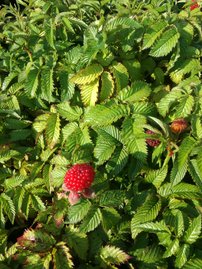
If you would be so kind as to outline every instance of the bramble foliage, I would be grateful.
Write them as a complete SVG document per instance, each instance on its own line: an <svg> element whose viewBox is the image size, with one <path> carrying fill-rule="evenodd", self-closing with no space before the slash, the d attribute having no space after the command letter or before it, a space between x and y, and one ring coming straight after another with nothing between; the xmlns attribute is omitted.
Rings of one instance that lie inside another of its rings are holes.
<svg viewBox="0 0 202 269"><path fill-rule="evenodd" d="M190 10L191 1L152 0L148 1L94 0L87 1L63 0L16 0L16 4L7 4L0 7L0 176L0 268L53 269L130 268L180 268L193 269L202 267L201 234L202 192L202 89L201 83L202 15L199 7ZM96 194L95 199L81 199L79 203L71 206L62 188L63 179L68 167L76 163L91 163L95 168L96 176L92 187ZM185 118L189 126L180 133L173 133L170 127L173 120ZM151 148L146 142L147 138L161 141ZM152 136L145 130L151 130Z"/></svg>

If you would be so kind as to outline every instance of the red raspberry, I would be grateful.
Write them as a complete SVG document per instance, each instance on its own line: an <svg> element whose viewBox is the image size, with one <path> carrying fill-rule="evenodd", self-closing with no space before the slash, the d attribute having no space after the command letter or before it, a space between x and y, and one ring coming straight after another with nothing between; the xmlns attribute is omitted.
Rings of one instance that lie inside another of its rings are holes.
<svg viewBox="0 0 202 269"><path fill-rule="evenodd" d="M147 138L146 141L149 146L154 147L158 146L160 143L161 142L157 139L151 139ZM147 130L146 133L152 135L153 135L155 134L156 133L150 130Z"/></svg>
<svg viewBox="0 0 202 269"><path fill-rule="evenodd" d="M71 167L66 173L64 179L64 184L66 188L70 191L78 192L82 192L85 189L90 187L94 179L95 173L93 168L91 165L87 164L83 163L85 164L76 164Z"/></svg>
<svg viewBox="0 0 202 269"><path fill-rule="evenodd" d="M198 1L192 0L193 4L191 4L190 9L191 11L195 9L200 7L198 3L196 2Z"/></svg>
<svg viewBox="0 0 202 269"><path fill-rule="evenodd" d="M171 125L170 127L172 132L178 134L182 132L187 128L188 124L186 120L182 118L180 118L175 120L174 120Z"/></svg>

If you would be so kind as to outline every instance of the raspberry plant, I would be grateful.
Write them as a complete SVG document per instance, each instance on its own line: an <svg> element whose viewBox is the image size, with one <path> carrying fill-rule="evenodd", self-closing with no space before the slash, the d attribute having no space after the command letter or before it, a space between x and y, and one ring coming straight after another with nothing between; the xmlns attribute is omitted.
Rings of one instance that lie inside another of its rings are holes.
<svg viewBox="0 0 202 269"><path fill-rule="evenodd" d="M201 235L202 177L202 124L202 94L201 79L202 17L200 0L193 9L193 1L157 0L144 1L98 0L83 1L65 0L18 0L13 4L0 5L0 82L1 88L0 99L0 227L0 268L48 269L73 268L84 269L99 268L162 268L175 268L196 269L202 267ZM96 169L92 189L75 198L72 193L70 198L75 200L68 201L68 194L63 189L64 178L70 166L89 162ZM184 119L188 125L182 132L172 132L171 125L175 119ZM150 137L145 130L151 130L159 144L151 148L146 142Z"/></svg>

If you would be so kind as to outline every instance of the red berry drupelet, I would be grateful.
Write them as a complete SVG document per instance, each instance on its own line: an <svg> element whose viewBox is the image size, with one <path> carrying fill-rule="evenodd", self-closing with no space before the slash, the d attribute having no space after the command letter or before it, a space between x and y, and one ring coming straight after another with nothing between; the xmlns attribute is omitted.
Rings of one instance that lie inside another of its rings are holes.
<svg viewBox="0 0 202 269"><path fill-rule="evenodd" d="M152 147L156 147L160 144L160 140L156 139L153 139L147 138L146 141L148 145ZM156 133L150 130L148 130L147 129L146 134L154 135Z"/></svg>
<svg viewBox="0 0 202 269"><path fill-rule="evenodd" d="M76 164L71 167L66 173L64 179L64 184L67 190L68 189L70 191L77 192L81 192L90 187L94 179L95 173L94 168L90 165L85 163L83 164Z"/></svg>
<svg viewBox="0 0 202 269"><path fill-rule="evenodd" d="M192 0L193 3L190 5L190 9L191 11L197 8L201 8L200 7L196 0Z"/></svg>

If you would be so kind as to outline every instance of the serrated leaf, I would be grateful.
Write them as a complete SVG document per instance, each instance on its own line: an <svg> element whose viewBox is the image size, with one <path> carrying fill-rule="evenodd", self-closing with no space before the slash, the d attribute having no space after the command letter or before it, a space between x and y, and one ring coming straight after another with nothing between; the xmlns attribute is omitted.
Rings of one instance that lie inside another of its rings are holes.
<svg viewBox="0 0 202 269"><path fill-rule="evenodd" d="M51 149L53 148L58 141L60 136L60 121L59 114L55 113L51 113L49 117L47 123L46 129L45 132L45 136L47 143Z"/></svg>
<svg viewBox="0 0 202 269"><path fill-rule="evenodd" d="M6 78L4 80L1 87L3 92L4 91L8 88L8 87L12 80L17 77L18 73L16 72L10 72Z"/></svg>
<svg viewBox="0 0 202 269"><path fill-rule="evenodd" d="M110 98L112 95L114 91L114 82L112 76L109 72L105 71L104 71L101 76L101 83L100 98L99 96L100 101L104 101L106 99Z"/></svg>
<svg viewBox="0 0 202 269"><path fill-rule="evenodd" d="M64 245L60 245L55 252L54 250L53 253L53 257L54 269L58 269L62 268L66 269L70 269L74 268L74 265L72 261L72 257L70 253L70 251L68 247Z"/></svg>
<svg viewBox="0 0 202 269"><path fill-rule="evenodd" d="M179 239L176 238L176 239L172 241L172 242L167 248L163 255L163 258L167 258L171 256L176 254L176 253L179 249L180 244L179 243Z"/></svg>
<svg viewBox="0 0 202 269"><path fill-rule="evenodd" d="M34 194L32 194L31 197L32 204L33 208L37 211L41 211L45 210L45 206L43 202L40 197Z"/></svg>
<svg viewBox="0 0 202 269"><path fill-rule="evenodd" d="M189 136L185 138L182 142L179 149L178 156L178 168L181 169L185 164L189 156L196 144L196 140L193 138Z"/></svg>
<svg viewBox="0 0 202 269"><path fill-rule="evenodd" d="M88 84L96 80L100 76L103 71L103 69L101 65L97 64L93 64L89 66L88 66L84 69L80 70L77 74L72 77L70 81L81 85Z"/></svg>
<svg viewBox="0 0 202 269"><path fill-rule="evenodd" d="M123 64L116 62L116 64L115 62L111 68L115 79L116 87L117 92L118 92L122 89L126 87L128 85L128 81L129 77L128 72L126 68Z"/></svg>
<svg viewBox="0 0 202 269"><path fill-rule="evenodd" d="M136 81L132 83L131 87L124 88L123 90L119 92L118 97L120 100L128 102L135 102L146 99L150 94L151 93L151 89L147 83L142 81Z"/></svg>
<svg viewBox="0 0 202 269"><path fill-rule="evenodd" d="M178 252L177 251L176 261L175 259L175 264L176 268L182 268L186 262L188 258L190 250L190 246L187 244L183 244L180 248Z"/></svg>
<svg viewBox="0 0 202 269"><path fill-rule="evenodd" d="M0 163L3 163L13 158L18 156L19 154L19 152L15 150L9 149L7 150L6 148L5 150L1 150L0 155Z"/></svg>
<svg viewBox="0 0 202 269"><path fill-rule="evenodd" d="M193 258L186 263L183 268L186 269L201 269L202 267L202 258L194 258L196 257Z"/></svg>
<svg viewBox="0 0 202 269"><path fill-rule="evenodd" d="M185 233L184 237L184 241L189 244L193 244L199 237L201 233L201 215L200 215L196 218L194 218L189 226L189 227Z"/></svg>
<svg viewBox="0 0 202 269"><path fill-rule="evenodd" d="M96 103L98 99L99 81L100 80L96 79L95 80L87 84L82 85L80 86L81 94L81 98L84 105L89 106L94 106Z"/></svg>
<svg viewBox="0 0 202 269"><path fill-rule="evenodd" d="M184 118L190 115L193 109L193 107L195 103L194 97L191 95L188 95L181 97L179 101L179 105L176 106L175 109L176 110L175 115L176 118Z"/></svg>
<svg viewBox="0 0 202 269"><path fill-rule="evenodd" d="M46 113L48 114L43 114L36 117L34 122L33 123L33 127L35 131L39 133L45 130L46 128L47 122L49 118L50 114Z"/></svg>
<svg viewBox="0 0 202 269"><path fill-rule="evenodd" d="M127 115L129 112L128 108L124 105L120 104L121 105L114 104L110 106L102 105L98 104L97 106L91 107L86 111L85 118L84 118L86 123L90 124L92 126L104 126L109 125L114 122L115 122L119 119Z"/></svg>
<svg viewBox="0 0 202 269"><path fill-rule="evenodd" d="M164 20L159 22L159 21L154 23L151 27L147 29L145 34L144 35L143 42L143 46L142 48L143 50L151 47L158 37L160 36L167 25L167 22Z"/></svg>
<svg viewBox="0 0 202 269"><path fill-rule="evenodd" d="M142 261L144 262L144 266L149 266L149 264L153 264L161 260L163 255L163 252L161 247L157 245L153 244L151 245L141 249L136 250L134 254L135 255L137 260Z"/></svg>
<svg viewBox="0 0 202 269"><path fill-rule="evenodd" d="M68 214L68 216L70 223L77 223L81 221L87 214L91 206L91 203L87 200L82 200L82 201L75 205L71 207L70 208Z"/></svg>
<svg viewBox="0 0 202 269"><path fill-rule="evenodd" d="M68 103L70 102L63 102L57 105L57 110L60 115L69 121L74 121L79 119L83 112L82 108L78 106L72 106Z"/></svg>
<svg viewBox="0 0 202 269"><path fill-rule="evenodd" d="M45 20L44 27L45 32L45 36L50 46L54 49L54 29L55 31L54 27L55 29L54 21L51 17L50 19Z"/></svg>
<svg viewBox="0 0 202 269"><path fill-rule="evenodd" d="M67 228L63 237L63 240L67 242L68 246L70 246L76 253L80 259L85 260L87 259L88 243L88 239L86 234L79 232L79 230L75 228L70 228L72 227L68 228Z"/></svg>
<svg viewBox="0 0 202 269"><path fill-rule="evenodd" d="M52 97L54 89L53 73L53 69L47 68L43 69L42 68L41 75L41 89L40 94L41 92L41 98L48 101L49 102L53 101L53 97Z"/></svg>
<svg viewBox="0 0 202 269"><path fill-rule="evenodd" d="M200 189L202 192L202 171L200 170L199 169L199 165L197 161L197 160L194 159L190 161L189 164L188 170L193 180Z"/></svg>
<svg viewBox="0 0 202 269"><path fill-rule="evenodd" d="M6 194L5 193L1 193L0 198L0 202L2 206L4 212L8 217L11 223L13 224L15 217L16 211L15 213L15 208L13 202L10 197Z"/></svg>
<svg viewBox="0 0 202 269"><path fill-rule="evenodd" d="M35 97L37 90L39 82L38 78L39 74L39 70L35 69L32 69L28 74L27 79L25 84L25 88L30 96L33 97Z"/></svg>
<svg viewBox="0 0 202 269"><path fill-rule="evenodd" d="M177 102L181 96L182 95L181 90L177 89L170 91L168 94L163 97L157 105L158 110L161 116L165 117L169 110L171 106Z"/></svg>
<svg viewBox="0 0 202 269"><path fill-rule="evenodd" d="M145 179L147 182L151 183L157 188L159 188L161 184L162 184L165 179L167 175L168 170L168 166L165 166L161 168L161 169L149 171L148 175L147 176Z"/></svg>
<svg viewBox="0 0 202 269"><path fill-rule="evenodd" d="M174 25L170 25L168 29L164 31L162 35L160 37L154 44L151 49L150 54L151 56L156 57L160 57L168 55L177 44L180 36L178 32L176 27Z"/></svg>
<svg viewBox="0 0 202 269"><path fill-rule="evenodd" d="M170 176L170 180L173 186L176 185L181 182L185 175L187 171L188 164L187 159L182 166L181 164L181 167L179 167L178 161L175 162L171 170Z"/></svg>
<svg viewBox="0 0 202 269"><path fill-rule="evenodd" d="M102 258L106 263L113 264L120 264L126 262L130 257L130 256L120 249L114 246L105 245L101 250L100 253L101 260Z"/></svg>
<svg viewBox="0 0 202 269"><path fill-rule="evenodd" d="M113 208L107 207L106 207L101 210L102 216L102 224L104 228L106 231L106 232L111 229L113 229L114 226L118 224L118 223L121 219L121 217L117 210Z"/></svg>
<svg viewBox="0 0 202 269"><path fill-rule="evenodd" d="M121 146L123 147L117 147L112 155L112 156L109 160L106 166L106 170L110 172L111 174L115 175L119 174L126 165L128 161L129 155L129 154L125 146Z"/></svg>
<svg viewBox="0 0 202 269"><path fill-rule="evenodd" d="M101 195L100 196L100 206L110 206L115 207L120 206L123 202L125 198L125 192L121 190L108 190L110 191L106 191Z"/></svg>
<svg viewBox="0 0 202 269"><path fill-rule="evenodd" d="M82 223L80 227L80 231L83 232L88 232L92 231L96 228L97 228L100 223L101 223L102 215L100 209L95 206L93 207L91 207Z"/></svg>

